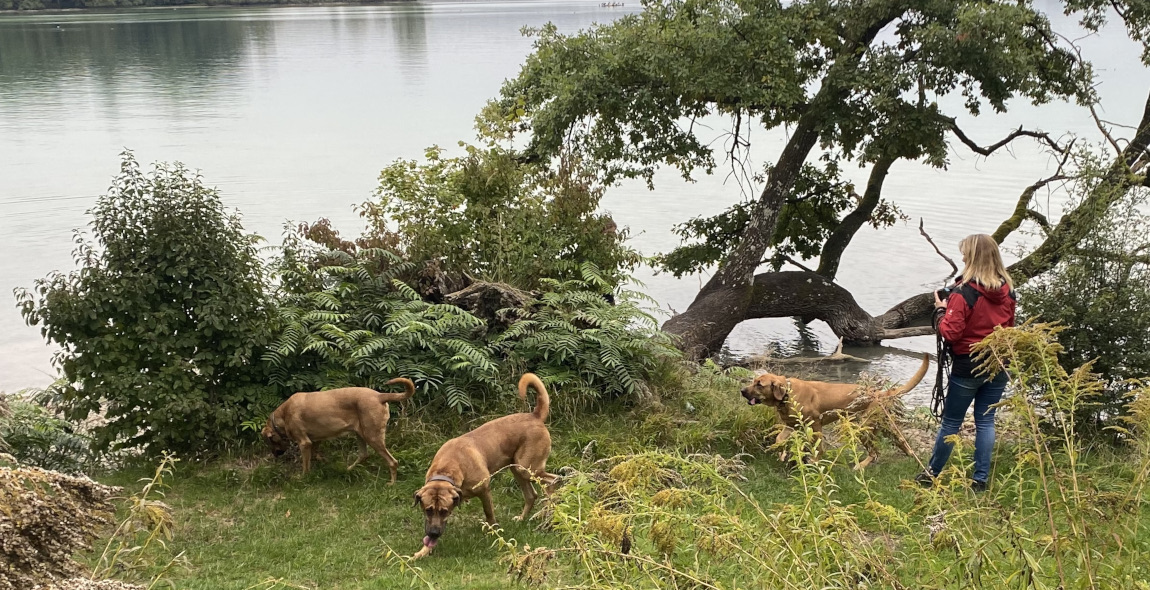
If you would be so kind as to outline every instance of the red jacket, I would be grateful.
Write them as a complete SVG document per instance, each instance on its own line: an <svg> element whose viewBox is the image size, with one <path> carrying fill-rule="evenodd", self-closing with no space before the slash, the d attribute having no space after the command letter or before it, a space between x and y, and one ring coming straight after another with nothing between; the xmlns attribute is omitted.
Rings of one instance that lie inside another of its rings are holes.
<svg viewBox="0 0 1150 590"><path fill-rule="evenodd" d="M964 355L970 353L971 346L979 342L992 332L996 326L1014 327L1015 321L1016 300L1008 285L1003 284L999 290L992 290L972 282L962 287L968 289L972 288L978 295L972 310L958 287L948 298L945 315L939 324L939 332L946 341L951 344L954 354Z"/></svg>

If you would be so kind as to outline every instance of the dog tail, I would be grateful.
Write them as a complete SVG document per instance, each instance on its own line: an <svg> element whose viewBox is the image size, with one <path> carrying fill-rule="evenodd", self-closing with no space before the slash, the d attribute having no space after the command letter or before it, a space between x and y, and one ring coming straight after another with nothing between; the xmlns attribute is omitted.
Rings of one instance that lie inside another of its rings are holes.
<svg viewBox="0 0 1150 590"><path fill-rule="evenodd" d="M396 378L387 382L387 385L398 384L403 384L405 391L402 393L380 393L379 398L381 403L392 402L398 402L410 399L415 394L415 388L414 384L410 379L404 378Z"/></svg>
<svg viewBox="0 0 1150 590"><path fill-rule="evenodd" d="M518 385L519 397L524 400L526 399L527 389L530 386L536 390L536 404L532 415L544 422L549 415L549 395L542 381L534 373L525 373L521 378Z"/></svg>
<svg viewBox="0 0 1150 590"><path fill-rule="evenodd" d="M895 392L895 395L901 395L910 391L921 382L928 370L930 362L930 358L929 354L924 354L922 363L918 371L901 387Z"/></svg>

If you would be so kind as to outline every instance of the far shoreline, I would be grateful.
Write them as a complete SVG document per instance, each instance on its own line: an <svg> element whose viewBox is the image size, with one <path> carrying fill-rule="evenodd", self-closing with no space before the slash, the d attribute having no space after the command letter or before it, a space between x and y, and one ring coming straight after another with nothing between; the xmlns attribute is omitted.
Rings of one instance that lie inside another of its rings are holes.
<svg viewBox="0 0 1150 590"><path fill-rule="evenodd" d="M193 2L177 4L143 4L132 6L114 6L51 8L47 7L26 9L0 8L0 18L16 15L99 13L110 13L133 10L152 10L187 9L208 8L242 8L265 7L269 8L338 6L361 6L403 4L415 4L419 0L335 0L331 1L317 0L282 0L269 2L251 1L223 2Z"/></svg>

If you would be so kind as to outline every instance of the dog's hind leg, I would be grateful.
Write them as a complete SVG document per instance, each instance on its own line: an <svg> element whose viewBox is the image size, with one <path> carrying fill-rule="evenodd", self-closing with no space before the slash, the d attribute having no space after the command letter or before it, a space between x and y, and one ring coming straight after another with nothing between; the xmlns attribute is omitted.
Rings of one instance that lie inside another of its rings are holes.
<svg viewBox="0 0 1150 590"><path fill-rule="evenodd" d="M351 470L368 457L368 446L362 437L357 438L358 446L358 453L357 457L347 468L348 472Z"/></svg>
<svg viewBox="0 0 1150 590"><path fill-rule="evenodd" d="M515 478L524 496L524 508L520 515L514 518L515 521L521 521L527 518L533 508L537 497L537 493L534 488L531 478L533 474L531 470L518 466L513 466L512 470ZM539 470L544 476L549 475Z"/></svg>
<svg viewBox="0 0 1150 590"><path fill-rule="evenodd" d="M385 444L384 439L385 433L381 431L378 436L367 441L371 446L384 460L388 466L390 474L390 484L395 484L397 480L397 474L398 462L390 453ZM366 457L366 450L363 450L363 456Z"/></svg>

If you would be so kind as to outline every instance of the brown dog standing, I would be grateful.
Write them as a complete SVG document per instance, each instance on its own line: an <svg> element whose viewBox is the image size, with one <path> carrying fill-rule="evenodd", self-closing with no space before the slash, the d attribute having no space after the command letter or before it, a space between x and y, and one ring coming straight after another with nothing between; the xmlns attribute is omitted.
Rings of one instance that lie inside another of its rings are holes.
<svg viewBox="0 0 1150 590"><path fill-rule="evenodd" d="M435 455L426 475L425 484L414 495L415 504L425 513L425 531L424 546L414 557L423 557L430 553L445 529L446 519L462 501L477 496L481 499L487 523L496 524L490 489L490 477L496 472L509 466L524 495L525 503L521 513L515 520L526 518L533 507L537 496L531 481L536 477L545 483L545 493L550 493L559 477L545 472L546 463L551 450L551 439L545 423L549 410L549 396L543 384L534 374L526 373L518 382L519 397L525 400L528 386L536 390L536 404L533 412L509 415L488 422L466 434L446 442Z"/></svg>
<svg viewBox="0 0 1150 590"><path fill-rule="evenodd" d="M797 405L803 421L809 422L816 435L820 435L823 427L837 420L865 390L854 384L843 384L800 380L769 373L765 373L755 378L752 383L742 389L741 394L752 405L766 403L774 406L784 427L776 439L776 444L780 444L788 438L793 428L798 425L798 417L792 404ZM930 355L924 354L921 366L906 384L885 393L890 396L898 396L910 391L922 381L929 367ZM874 450L870 449L872 454L856 467L864 467L874 459ZM895 441L905 453L912 454L904 441ZM864 411L867 406L852 408L854 412ZM820 436L819 447L824 446Z"/></svg>
<svg viewBox="0 0 1150 590"><path fill-rule="evenodd" d="M387 384L402 384L406 390L402 393L381 393L368 388L356 387L313 392L296 392L272 413L262 432L276 456L282 455L293 441L300 446L304 473L309 472L315 444L353 431L359 438L359 453L357 459L348 467L349 471L368 456L367 445L371 446L388 463L391 484L396 482L398 463L385 446L386 429L390 417L389 402L399 402L411 398L415 390L413 382L405 378L391 379Z"/></svg>

